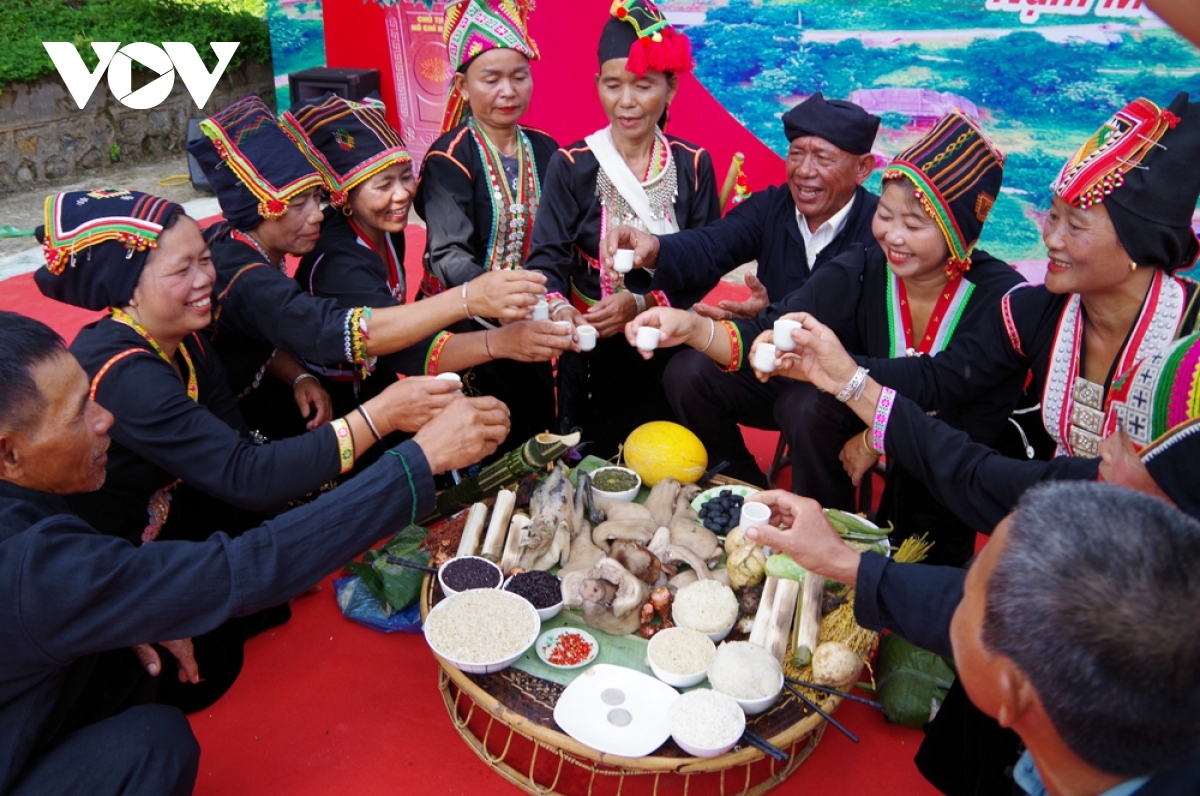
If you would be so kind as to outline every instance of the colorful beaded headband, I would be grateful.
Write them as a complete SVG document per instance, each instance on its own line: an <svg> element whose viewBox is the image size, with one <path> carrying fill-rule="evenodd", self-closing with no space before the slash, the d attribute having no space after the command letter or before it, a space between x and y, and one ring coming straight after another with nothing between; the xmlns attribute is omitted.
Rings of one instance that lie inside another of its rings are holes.
<svg viewBox="0 0 1200 796"><path fill-rule="evenodd" d="M1115 114L1095 133L1091 136L1067 162L1051 187L1055 194L1071 205L1086 209L1098 203L1124 184L1124 175L1136 168L1153 148L1163 146L1158 142L1168 129L1173 129L1181 119L1168 110L1162 110L1154 103L1140 97Z"/></svg>
<svg viewBox="0 0 1200 796"><path fill-rule="evenodd" d="M352 188L394 164L413 162L401 136L386 120L381 101L356 102L331 94L316 105L308 105L283 113L281 126L321 175L335 207L344 207Z"/></svg>
<svg viewBox="0 0 1200 796"><path fill-rule="evenodd" d="M650 70L666 73L680 73L689 72L694 68L689 37L677 32L651 0L614 0L610 8L610 16L632 26L637 38L629 50L625 69L640 77Z"/></svg>

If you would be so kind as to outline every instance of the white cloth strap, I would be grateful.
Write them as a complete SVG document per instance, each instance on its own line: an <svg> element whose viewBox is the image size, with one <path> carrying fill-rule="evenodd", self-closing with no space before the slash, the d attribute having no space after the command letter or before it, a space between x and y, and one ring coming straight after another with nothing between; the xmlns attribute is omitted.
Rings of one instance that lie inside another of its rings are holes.
<svg viewBox="0 0 1200 796"><path fill-rule="evenodd" d="M610 127L606 127L586 137L586 142L610 180L648 231L656 235L670 234L680 231L672 213L663 218L655 218L651 210L649 199L641 183L635 176L613 144Z"/></svg>

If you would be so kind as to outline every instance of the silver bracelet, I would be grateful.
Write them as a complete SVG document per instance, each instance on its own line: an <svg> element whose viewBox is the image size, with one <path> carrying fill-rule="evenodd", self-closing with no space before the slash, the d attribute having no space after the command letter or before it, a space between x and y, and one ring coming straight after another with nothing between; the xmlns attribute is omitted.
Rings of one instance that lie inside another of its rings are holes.
<svg viewBox="0 0 1200 796"><path fill-rule="evenodd" d="M844 403L852 399L856 401L861 398L865 389L868 371L865 367L859 366L853 376L836 396L837 401Z"/></svg>
<svg viewBox="0 0 1200 796"><path fill-rule="evenodd" d="M700 352L705 352L710 348L714 341L715 337L715 327L716 323L715 320L710 317L710 335L706 344L703 348L699 349Z"/></svg>
<svg viewBox="0 0 1200 796"><path fill-rule="evenodd" d="M566 307L569 306L569 302L562 300L558 300L549 306L549 314L551 318L556 317L557 312Z"/></svg>
<svg viewBox="0 0 1200 796"><path fill-rule="evenodd" d="M632 293L635 301L636 313L640 314L646 311L647 307L647 303L645 295L636 293Z"/></svg>
<svg viewBox="0 0 1200 796"><path fill-rule="evenodd" d="M355 407L367 424L370 430L377 442L382 442L382 436L373 422L364 405L361 404Z"/></svg>
<svg viewBox="0 0 1200 796"><path fill-rule="evenodd" d="M312 379L319 382L315 375L309 372L303 372L296 377L291 385L294 391L303 379Z"/></svg>
<svg viewBox="0 0 1200 796"><path fill-rule="evenodd" d="M468 304L468 283L463 281L461 293L462 300L462 304L466 318L470 319L471 315Z"/></svg>

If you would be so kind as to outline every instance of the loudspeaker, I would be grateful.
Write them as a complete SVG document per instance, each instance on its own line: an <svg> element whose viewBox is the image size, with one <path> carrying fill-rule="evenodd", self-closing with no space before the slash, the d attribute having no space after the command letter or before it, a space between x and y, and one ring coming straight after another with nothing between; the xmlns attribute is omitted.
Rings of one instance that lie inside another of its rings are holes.
<svg viewBox="0 0 1200 796"><path fill-rule="evenodd" d="M189 179L194 190L212 193L212 189L199 164L192 154L188 151L187 158ZM205 138L204 134L200 129L199 124L206 117L193 117L188 119L186 139L187 143Z"/></svg>
<svg viewBox="0 0 1200 796"><path fill-rule="evenodd" d="M378 69L362 69L318 67L289 74L288 79L291 106L320 99L327 91L353 101L361 101L372 93L378 95L380 83L380 74Z"/></svg>

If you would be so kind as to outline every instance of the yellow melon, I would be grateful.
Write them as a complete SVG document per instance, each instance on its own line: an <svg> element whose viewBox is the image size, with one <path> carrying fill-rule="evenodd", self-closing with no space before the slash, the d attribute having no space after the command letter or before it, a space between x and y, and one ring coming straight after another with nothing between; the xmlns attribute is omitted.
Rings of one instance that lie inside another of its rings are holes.
<svg viewBox="0 0 1200 796"><path fill-rule="evenodd" d="M707 452L698 437L684 426L669 421L653 421L640 426L630 433L625 442L623 453L626 465L639 474L646 486L651 487L668 478L674 478L683 483L695 483L705 471L708 463Z"/></svg>

